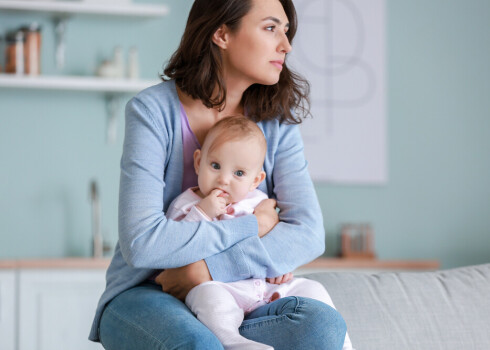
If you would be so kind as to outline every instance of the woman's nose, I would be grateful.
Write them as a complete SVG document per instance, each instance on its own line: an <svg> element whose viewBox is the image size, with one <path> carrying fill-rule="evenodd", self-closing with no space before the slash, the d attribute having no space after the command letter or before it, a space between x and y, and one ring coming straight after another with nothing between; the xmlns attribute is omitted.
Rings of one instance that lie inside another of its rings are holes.
<svg viewBox="0 0 490 350"><path fill-rule="evenodd" d="M287 53L291 52L292 48L286 33L284 33L281 42L279 46L279 51L287 54Z"/></svg>

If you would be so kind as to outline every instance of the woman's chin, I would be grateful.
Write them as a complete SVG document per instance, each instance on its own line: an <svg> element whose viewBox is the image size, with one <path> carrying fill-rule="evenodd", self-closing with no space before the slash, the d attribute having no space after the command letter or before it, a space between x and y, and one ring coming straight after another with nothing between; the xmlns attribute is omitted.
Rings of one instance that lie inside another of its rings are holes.
<svg viewBox="0 0 490 350"><path fill-rule="evenodd" d="M278 78L273 78L266 80L265 79L259 82L256 83L262 85L271 86L277 84L279 82L279 78L277 77Z"/></svg>

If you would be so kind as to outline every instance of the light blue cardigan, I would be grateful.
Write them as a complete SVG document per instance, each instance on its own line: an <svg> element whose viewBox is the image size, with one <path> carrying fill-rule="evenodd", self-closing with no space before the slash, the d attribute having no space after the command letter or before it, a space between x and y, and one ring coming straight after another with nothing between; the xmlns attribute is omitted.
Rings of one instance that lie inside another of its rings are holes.
<svg viewBox="0 0 490 350"><path fill-rule="evenodd" d="M322 215L303 153L303 146L298 126L271 121L257 123L267 138L267 152L264 164L267 179L258 187L271 198L275 198L280 209L280 222L262 240L258 236L258 224L254 214L231 220L207 222L193 222L166 220L165 213L170 203L181 191L183 172L183 152L179 101L174 81L167 81L142 91L127 104L124 146L121 162L119 205L119 240L116 246L115 253L106 275L107 285L98 305L89 340L99 341L98 329L101 315L105 305L122 292L144 281L158 269L179 267L204 259L214 280L226 282L250 278L274 277L289 272L321 255L324 250L324 233Z"/></svg>

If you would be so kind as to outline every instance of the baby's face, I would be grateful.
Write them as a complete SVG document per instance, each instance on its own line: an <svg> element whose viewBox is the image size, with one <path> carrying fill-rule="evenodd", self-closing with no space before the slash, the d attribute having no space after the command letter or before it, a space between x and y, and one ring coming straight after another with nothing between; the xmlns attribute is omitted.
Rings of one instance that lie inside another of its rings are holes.
<svg viewBox="0 0 490 350"><path fill-rule="evenodd" d="M206 196L214 189L219 189L224 192L223 197L227 198L227 204L237 202L245 198L249 192L255 189L263 179L262 173L262 157L263 151L257 141L253 139L246 139L227 142L215 147L209 152L209 148L205 148L195 157L195 166L198 177L198 183L200 191Z"/></svg>

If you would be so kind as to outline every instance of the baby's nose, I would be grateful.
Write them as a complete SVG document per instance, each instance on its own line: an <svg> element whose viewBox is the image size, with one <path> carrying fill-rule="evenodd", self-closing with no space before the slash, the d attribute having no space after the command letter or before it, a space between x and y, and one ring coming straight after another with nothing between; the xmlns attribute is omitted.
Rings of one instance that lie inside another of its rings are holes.
<svg viewBox="0 0 490 350"><path fill-rule="evenodd" d="M224 184L228 184L229 182L229 177L225 175L221 175L218 180L219 180L219 183Z"/></svg>

